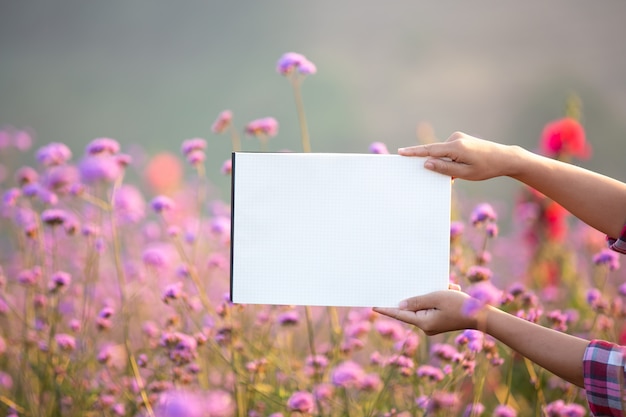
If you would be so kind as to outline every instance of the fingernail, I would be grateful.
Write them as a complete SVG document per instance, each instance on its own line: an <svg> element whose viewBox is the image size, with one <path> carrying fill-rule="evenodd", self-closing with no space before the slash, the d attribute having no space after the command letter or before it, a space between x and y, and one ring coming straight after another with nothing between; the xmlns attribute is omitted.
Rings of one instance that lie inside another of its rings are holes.
<svg viewBox="0 0 626 417"><path fill-rule="evenodd" d="M407 301L404 300L400 302L398 306L400 310L401 309L405 309L409 306L408 305Z"/></svg>
<svg viewBox="0 0 626 417"><path fill-rule="evenodd" d="M424 166L426 169L433 170L435 169L435 164L431 161L429 160L424 163Z"/></svg>
<svg viewBox="0 0 626 417"><path fill-rule="evenodd" d="M398 151L399 152L403 152L407 149L403 147L402 148L398 148L397 152Z"/></svg>

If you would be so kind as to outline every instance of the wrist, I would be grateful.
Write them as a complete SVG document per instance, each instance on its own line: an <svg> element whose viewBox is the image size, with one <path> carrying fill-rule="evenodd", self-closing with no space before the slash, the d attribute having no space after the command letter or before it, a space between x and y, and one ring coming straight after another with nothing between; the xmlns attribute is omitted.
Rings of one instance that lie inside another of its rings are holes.
<svg viewBox="0 0 626 417"><path fill-rule="evenodd" d="M507 164L505 164L505 171L503 175L516 179L522 177L529 167L529 162L534 154L518 145L505 145L507 148Z"/></svg>

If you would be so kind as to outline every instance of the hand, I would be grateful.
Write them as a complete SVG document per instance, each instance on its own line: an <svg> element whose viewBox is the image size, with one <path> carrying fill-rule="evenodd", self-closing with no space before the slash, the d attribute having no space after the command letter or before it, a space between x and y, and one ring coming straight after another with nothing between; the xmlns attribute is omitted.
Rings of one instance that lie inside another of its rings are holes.
<svg viewBox="0 0 626 417"><path fill-rule="evenodd" d="M462 309L463 305L470 297L466 294L458 290L452 289L447 290L437 291L424 295L410 298L400 303L400 308L373 308L376 312L418 327L428 335L433 335L454 330L475 329L477 324L475 319L467 316L463 314ZM458 286L451 285L451 288L458 288Z"/></svg>
<svg viewBox="0 0 626 417"><path fill-rule="evenodd" d="M519 147L504 145L476 138L460 132L455 132L444 142L397 149L400 155L409 156L429 157L425 163L427 169L456 178L477 181L505 175L510 176L514 175L518 166L523 166L518 161L520 157Z"/></svg>

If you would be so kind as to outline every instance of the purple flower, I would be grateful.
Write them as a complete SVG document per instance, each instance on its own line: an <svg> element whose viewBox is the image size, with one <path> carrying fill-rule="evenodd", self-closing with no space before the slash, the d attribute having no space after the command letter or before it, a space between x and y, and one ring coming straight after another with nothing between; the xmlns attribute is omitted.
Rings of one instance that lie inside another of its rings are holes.
<svg viewBox="0 0 626 417"><path fill-rule="evenodd" d="M266 118L257 119L250 122L246 125L245 130L246 133L252 136L259 137L273 137L277 135L278 131L278 123L275 118L269 117L264 117Z"/></svg>
<svg viewBox="0 0 626 417"><path fill-rule="evenodd" d="M94 155L107 154L112 155L116 154L120 151L120 147L119 143L114 139L108 138L102 137L104 138L97 138L91 141L86 147L85 151L87 155Z"/></svg>
<svg viewBox="0 0 626 417"><path fill-rule="evenodd" d="M363 368L357 363L350 360L346 360L335 367L331 373L331 381L335 386L347 388L354 387L359 387L365 375Z"/></svg>
<svg viewBox="0 0 626 417"><path fill-rule="evenodd" d="M487 281L491 279L492 275L492 271L486 267L475 265L476 266L471 266L468 270L467 274L467 278L471 283L475 283L483 281Z"/></svg>
<svg viewBox="0 0 626 417"><path fill-rule="evenodd" d="M601 300L601 291L596 288L592 288L588 290L587 295L587 303L592 306L593 306L598 303L599 300Z"/></svg>
<svg viewBox="0 0 626 417"><path fill-rule="evenodd" d="M183 155L187 156L191 153L197 151L204 151L207 145L206 140L201 138L194 138L183 141L181 148Z"/></svg>
<svg viewBox="0 0 626 417"><path fill-rule="evenodd" d="M492 416L495 417L515 417L517 416L517 412L511 407L506 405L497 405L493 412Z"/></svg>
<svg viewBox="0 0 626 417"><path fill-rule="evenodd" d="M296 411L302 413L312 413L315 408L315 401L314 397L310 392L302 391L298 391L293 393L290 397L287 402L287 407L292 411Z"/></svg>
<svg viewBox="0 0 626 417"><path fill-rule="evenodd" d="M374 324L375 329L382 337L390 339L397 341L401 339L405 334L405 327L399 322L395 320L379 319Z"/></svg>
<svg viewBox="0 0 626 417"><path fill-rule="evenodd" d="M445 375L441 369L430 365L422 365L417 369L416 373L418 377L428 379L429 381L438 382L443 379Z"/></svg>
<svg viewBox="0 0 626 417"><path fill-rule="evenodd" d="M226 159L222 165L220 172L225 175L230 175L232 172L232 160L230 159Z"/></svg>
<svg viewBox="0 0 626 417"><path fill-rule="evenodd" d="M154 410L155 417L203 417L210 414L206 411L206 401L201 394L189 391L179 390L171 390L163 393L155 405Z"/></svg>
<svg viewBox="0 0 626 417"><path fill-rule="evenodd" d="M600 251L600 252L593 256L593 263L596 265L604 265L608 266L609 270L611 271L619 269L620 265L619 257L618 253L612 250L608 249L604 249Z"/></svg>
<svg viewBox="0 0 626 417"><path fill-rule="evenodd" d="M23 166L16 171L14 177L19 186L22 186L26 184L33 183L37 181L39 177L39 175L36 170L32 168L27 166Z"/></svg>
<svg viewBox="0 0 626 417"><path fill-rule="evenodd" d="M11 188L7 190L6 190L3 195L3 205L6 207L13 207L16 205L17 201L21 196L22 195L22 191L18 188Z"/></svg>
<svg viewBox="0 0 626 417"><path fill-rule="evenodd" d="M26 269L19 272L17 276L18 282L23 285L30 286L35 285L41 277L41 270L39 267L35 267L31 269Z"/></svg>
<svg viewBox="0 0 626 417"><path fill-rule="evenodd" d="M57 166L53 166L48 168L44 174L42 180L42 184L49 190L63 194L69 193L72 188L79 181L79 172L75 166L69 165L61 165Z"/></svg>
<svg viewBox="0 0 626 417"><path fill-rule="evenodd" d="M116 190L113 200L114 209L119 219L132 223L137 223L145 217L146 204L143 196L140 190L132 185L124 184Z"/></svg>
<svg viewBox="0 0 626 417"><path fill-rule="evenodd" d="M164 268L170 265L171 261L171 254L169 248L163 245L154 245L149 247L143 251L142 256L143 263L147 266L155 268Z"/></svg>
<svg viewBox="0 0 626 417"><path fill-rule="evenodd" d="M481 281L474 284L467 288L466 292L472 297L477 299L484 304L499 306L501 304L502 296L502 291L500 290L491 283L491 281Z"/></svg>
<svg viewBox="0 0 626 417"><path fill-rule="evenodd" d="M212 132L219 134L223 133L227 129L231 126L233 116L232 111L228 110L224 110L219 114L217 118L214 122L211 127Z"/></svg>
<svg viewBox="0 0 626 417"><path fill-rule="evenodd" d="M69 273L62 271L58 271L53 273L50 280L49 286L49 290L53 293L65 288L71 283L71 276Z"/></svg>
<svg viewBox="0 0 626 417"><path fill-rule="evenodd" d="M584 417L586 414L586 409L579 404L573 403L566 403L562 400L556 400L546 405L544 412L547 417Z"/></svg>
<svg viewBox="0 0 626 417"><path fill-rule="evenodd" d="M66 351L71 351L75 350L76 346L76 341L74 337L68 334L61 333L57 333L55 336L55 340L60 349Z"/></svg>
<svg viewBox="0 0 626 417"><path fill-rule="evenodd" d="M365 391L377 392L381 389L383 385L383 381L381 379L379 374L375 373L371 373L364 376L361 382L360 388Z"/></svg>
<svg viewBox="0 0 626 417"><path fill-rule="evenodd" d="M123 166L119 163L118 159L111 155L104 153L105 154L92 155L84 157L80 163L79 168L82 180L87 184L92 184L101 182L110 183L118 179L123 173Z"/></svg>
<svg viewBox="0 0 626 417"><path fill-rule="evenodd" d="M463 222L457 221L452 221L450 224L450 239L453 240L458 239L464 232L464 230L465 226Z"/></svg>
<svg viewBox="0 0 626 417"><path fill-rule="evenodd" d="M435 391L429 396L431 397L423 396L417 397L415 401L417 406L426 410L428 414L433 413L437 414L439 410L444 410L449 413L454 413L458 408L460 404L457 394L443 391Z"/></svg>
<svg viewBox="0 0 626 417"><path fill-rule="evenodd" d="M209 391L208 393L204 394L206 415L213 417L230 417L234 415L235 407L235 403L230 393L219 389L217 390Z"/></svg>
<svg viewBox="0 0 626 417"><path fill-rule="evenodd" d="M485 410L485 406L481 403L472 403L467 406L463 414L463 417L471 417L475 416L477 417L481 416L484 412Z"/></svg>
<svg viewBox="0 0 626 417"><path fill-rule="evenodd" d="M298 324L298 323L300 319L299 313L295 310L290 310L280 314L277 318L278 323L283 326L290 326Z"/></svg>
<svg viewBox="0 0 626 417"><path fill-rule="evenodd" d="M304 75L315 74L317 70L315 65L303 55L294 52L290 52L282 55L280 59L278 60L276 70L283 75L288 75L297 71L300 74Z"/></svg>
<svg viewBox="0 0 626 417"><path fill-rule="evenodd" d="M195 150L186 154L186 157L189 164L193 166L196 166L203 163L205 161L206 157L205 152L201 150Z"/></svg>
<svg viewBox="0 0 626 417"><path fill-rule="evenodd" d="M369 149L370 153L377 154L389 154L389 152L386 145L382 142L374 142L370 144Z"/></svg>
<svg viewBox="0 0 626 417"><path fill-rule="evenodd" d="M484 344L484 334L480 331L468 329L463 331L460 335L456 337L455 342L460 346L467 346L469 350L473 352L477 352L481 351Z"/></svg>
<svg viewBox="0 0 626 417"><path fill-rule="evenodd" d="M485 306L483 302L475 298L469 298L462 304L462 314L468 317L475 317L483 308Z"/></svg>
<svg viewBox="0 0 626 417"><path fill-rule="evenodd" d="M59 209L47 209L42 212L41 217L42 222L47 225L52 226L62 225L66 221L67 217L67 213L63 210Z"/></svg>
<svg viewBox="0 0 626 417"><path fill-rule="evenodd" d="M493 223L488 223L486 227L486 232L488 237L495 238L498 236L499 229L498 228L497 224Z"/></svg>
<svg viewBox="0 0 626 417"><path fill-rule="evenodd" d="M436 357L442 360L447 361L451 361L455 359L459 354L456 348L449 344L439 343L435 343L431 349L431 354Z"/></svg>
<svg viewBox="0 0 626 417"><path fill-rule="evenodd" d="M150 204L152 208L156 213L160 213L172 210L175 206L174 202L171 198L161 195L156 197L152 200Z"/></svg>
<svg viewBox="0 0 626 417"><path fill-rule="evenodd" d="M72 152L65 144L53 142L39 149L36 153L36 158L38 162L45 166L53 166L62 165L66 163L72 156Z"/></svg>
<svg viewBox="0 0 626 417"><path fill-rule="evenodd" d="M470 218L471 222L474 226L487 222L492 222L497 220L497 216L493 208L490 204L486 203L482 203L475 207L471 214Z"/></svg>
<svg viewBox="0 0 626 417"><path fill-rule="evenodd" d="M168 285L165 289L162 296L162 301L167 304L171 301L176 300L180 298L184 295L183 286L183 282L176 282L176 283Z"/></svg>
<svg viewBox="0 0 626 417"><path fill-rule="evenodd" d="M314 356L308 356L306 359L304 371L309 376L322 373L324 369L328 366L328 362L329 362L327 357L323 355L318 354Z"/></svg>

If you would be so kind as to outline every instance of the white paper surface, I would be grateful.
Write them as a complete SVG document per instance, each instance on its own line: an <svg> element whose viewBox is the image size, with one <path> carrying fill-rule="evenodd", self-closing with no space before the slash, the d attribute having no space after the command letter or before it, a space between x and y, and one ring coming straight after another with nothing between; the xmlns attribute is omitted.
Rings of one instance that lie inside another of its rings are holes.
<svg viewBox="0 0 626 417"><path fill-rule="evenodd" d="M396 155L299 153L244 153L233 153L231 256L231 298L234 303L259 304L377 307L394 307L405 298L447 288L449 276L449 239L451 182L450 177L428 171L423 167L424 159Z"/></svg>

